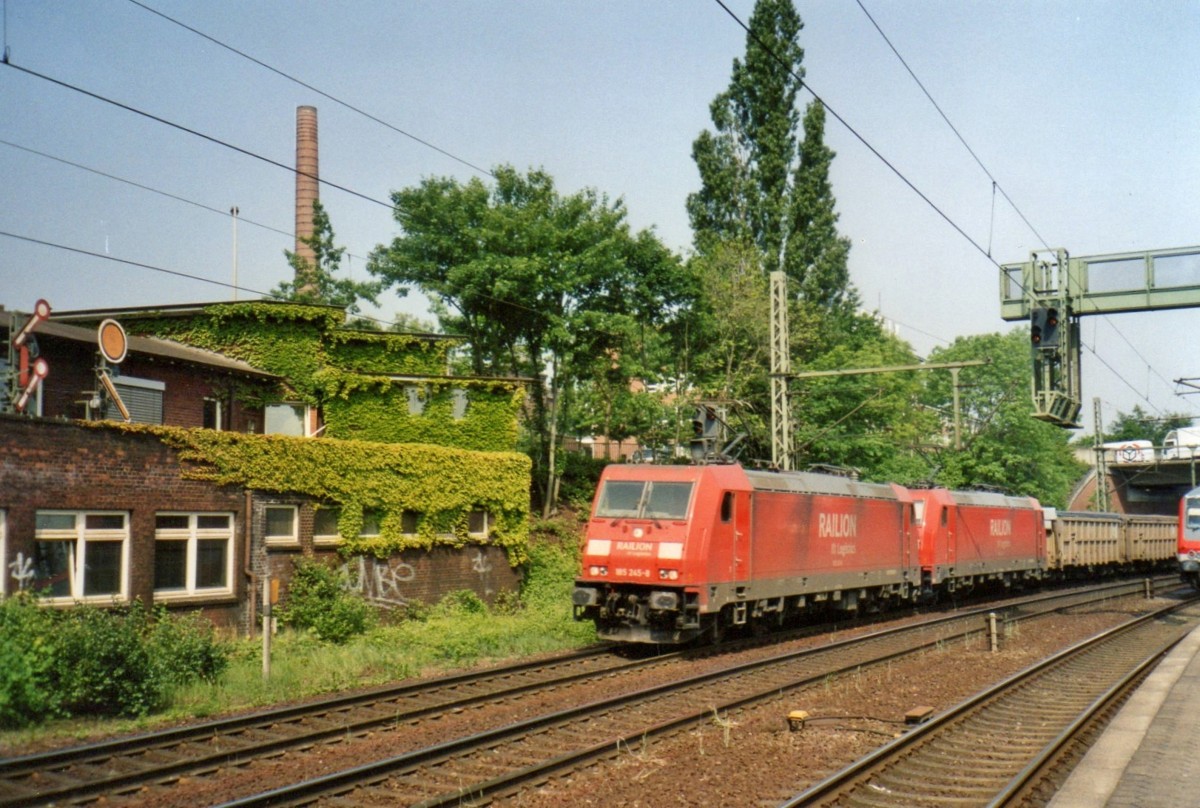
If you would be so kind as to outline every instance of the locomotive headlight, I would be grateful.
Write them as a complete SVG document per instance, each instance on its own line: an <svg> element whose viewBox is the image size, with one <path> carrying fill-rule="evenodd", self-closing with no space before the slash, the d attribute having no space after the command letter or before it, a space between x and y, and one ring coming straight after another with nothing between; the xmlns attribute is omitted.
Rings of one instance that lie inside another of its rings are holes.
<svg viewBox="0 0 1200 808"><path fill-rule="evenodd" d="M591 565L589 568L589 574L593 576L606 576L608 572L607 566L597 565Z"/></svg>
<svg viewBox="0 0 1200 808"><path fill-rule="evenodd" d="M677 608L679 603L679 597L677 593L669 591L651 591L649 598L649 604L652 609L659 610L672 610Z"/></svg>
<svg viewBox="0 0 1200 808"><path fill-rule="evenodd" d="M677 580L679 577L679 572L675 569L659 569L659 577L663 580Z"/></svg>

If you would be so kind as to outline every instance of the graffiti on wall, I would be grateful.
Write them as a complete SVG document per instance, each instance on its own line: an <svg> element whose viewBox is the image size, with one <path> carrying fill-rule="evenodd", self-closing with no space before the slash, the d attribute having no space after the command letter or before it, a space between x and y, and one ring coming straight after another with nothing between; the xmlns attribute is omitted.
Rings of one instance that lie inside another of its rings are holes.
<svg viewBox="0 0 1200 808"><path fill-rule="evenodd" d="M30 581L34 578L33 559L25 557L23 553L18 552L14 561L8 565L12 571L12 576L17 582L18 586L18 590L22 591L26 589Z"/></svg>
<svg viewBox="0 0 1200 808"><path fill-rule="evenodd" d="M483 552L482 550L477 550L472 560L472 568L480 577L480 583L481 589L486 597L490 599L495 593L491 585L491 577L489 574L493 568L491 562Z"/></svg>
<svg viewBox="0 0 1200 808"><path fill-rule="evenodd" d="M416 578L416 573L413 567L397 558L381 559L359 556L344 563L339 571L347 588L368 600L384 606L407 606L411 600L403 594L406 584L411 584Z"/></svg>

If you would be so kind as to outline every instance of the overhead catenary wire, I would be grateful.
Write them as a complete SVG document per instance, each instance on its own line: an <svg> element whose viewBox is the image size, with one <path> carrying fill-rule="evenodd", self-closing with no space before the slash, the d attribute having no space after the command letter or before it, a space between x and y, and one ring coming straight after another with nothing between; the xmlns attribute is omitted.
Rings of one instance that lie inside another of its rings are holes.
<svg viewBox="0 0 1200 808"><path fill-rule="evenodd" d="M769 57L780 64L798 82L799 86L805 90L862 145L881 162L903 183L977 251L999 269L1001 265L989 255L987 250L966 232L963 228L929 197L876 147L838 112L803 78L795 73L790 64L781 57L764 42L725 4L724 0L714 0L746 33Z"/></svg>
<svg viewBox="0 0 1200 808"><path fill-rule="evenodd" d="M802 77L796 74L791 65L764 42L721 0L714 0L746 33L769 57L784 67L797 82L804 89L857 140L965 240L999 270L1002 266L992 257L990 248L985 248L976 241L894 164L889 160L838 112ZM943 118L990 179L999 187L994 178L939 107L910 69L910 73ZM1046 242L1001 187L1000 191L1042 243ZM1136 391L1132 384L1106 363L1107 367L1127 385ZM908 70L907 64L884 34L885 40ZM1025 291L1019 280L1013 281L1021 291ZM877 24L876 28L883 35ZM867 13L868 18L875 22Z"/></svg>
<svg viewBox="0 0 1200 808"><path fill-rule="evenodd" d="M234 144L116 100L88 90L73 84L15 64L6 60L2 64L9 68L116 107L223 147L290 172L296 175L309 177L323 185L346 193L372 203L388 208L393 209L391 202L378 199L369 195L331 181L306 173L286 164Z"/></svg>
<svg viewBox="0 0 1200 808"><path fill-rule="evenodd" d="M942 109L874 18L863 4L862 0L856 0L859 7L909 74L962 145L991 181L993 194L998 191L1047 250L1050 248L1046 241L999 183Z"/></svg>
<svg viewBox="0 0 1200 808"><path fill-rule="evenodd" d="M861 0L855 1L872 25L955 136L991 182L992 196L992 225L994 226L995 195L997 191L1001 194L1046 250L1052 250L1047 241L1004 189L935 99ZM1112 320L1109 315L1102 315L1102 319L1107 322L1134 352L1147 368L1166 383L1166 379L1155 369ZM991 257L992 233L989 232L988 256ZM1095 356L1099 356L1094 349L1089 348ZM1128 381L1122 377L1118 377L1128 385Z"/></svg>
<svg viewBox="0 0 1200 808"><path fill-rule="evenodd" d="M402 129L364 110L259 59L189 25L149 6L138 0L128 0L133 4L216 45L273 73L368 119L441 154L477 172L495 179L495 175L489 170L476 165L424 139Z"/></svg>
<svg viewBox="0 0 1200 808"><path fill-rule="evenodd" d="M103 171L85 165L2 139L0 139L0 144L31 154L120 183L214 213L224 218L228 218L230 214L228 210L223 210L210 205ZM239 223L248 224L295 240L294 232L262 223L240 215L238 219ZM364 261L370 260L363 256L347 252L346 256Z"/></svg>

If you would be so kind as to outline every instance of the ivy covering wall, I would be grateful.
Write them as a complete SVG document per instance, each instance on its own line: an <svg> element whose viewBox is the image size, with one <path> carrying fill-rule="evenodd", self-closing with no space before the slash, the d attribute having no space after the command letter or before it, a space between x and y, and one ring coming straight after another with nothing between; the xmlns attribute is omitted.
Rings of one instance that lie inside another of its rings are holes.
<svg viewBox="0 0 1200 808"><path fill-rule="evenodd" d="M341 510L337 529L343 538L340 550L347 554L371 554L381 558L401 550L439 545L462 546L476 540L468 536L468 514L475 509L487 511L491 520L488 542L504 548L513 566L527 559L530 459L517 452L479 452L429 445L317 439L272 435L258 435L150 425L92 422L90 427L152 434L179 452L189 478L265 491L304 494ZM383 512L379 536L360 537L364 508ZM406 534L401 530L404 511L419 513L416 534Z"/></svg>
<svg viewBox="0 0 1200 808"><path fill-rule="evenodd" d="M448 353L456 340L446 337L343 329L344 312L334 307L272 302L213 304L186 314L160 312L121 318L128 333L169 339L246 362L286 380L272 401L247 388L238 393L251 406L294 401L321 408L326 429L320 439L137 425L103 425L107 428L149 431L180 452L189 477L264 491L303 494L340 510L338 525L343 552L384 557L399 550L468 543L469 512L482 509L489 514L489 542L503 547L514 565L526 559L530 458L515 452L518 414L525 393L521 383L504 380L461 379L446 377ZM379 536L360 537L365 508L383 513ZM417 513L417 532L402 531L404 512ZM420 412L410 413L410 395L417 396Z"/></svg>
<svg viewBox="0 0 1200 808"><path fill-rule="evenodd" d="M327 437L384 442L421 443L481 451L509 451L516 445L518 413L525 395L521 383L501 380L453 379L445 377L448 352L457 340L447 337L342 329L343 312L333 307L286 303L249 302L212 305L190 316L145 316L123 320L130 333L165 338L232 357L285 378L286 384L275 401L246 401L257 406L288 400L322 408ZM461 417L453 417L453 389L466 390L467 406ZM410 414L408 387L419 387L423 408L419 414Z"/></svg>

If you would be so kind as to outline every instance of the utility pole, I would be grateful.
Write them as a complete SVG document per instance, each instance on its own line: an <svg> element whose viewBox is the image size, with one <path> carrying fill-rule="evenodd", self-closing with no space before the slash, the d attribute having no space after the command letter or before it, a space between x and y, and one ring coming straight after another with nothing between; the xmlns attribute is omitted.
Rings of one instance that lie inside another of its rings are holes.
<svg viewBox="0 0 1200 808"><path fill-rule="evenodd" d="M782 271L777 270L770 273L770 301L771 309L770 330L771 352L771 374L770 378L771 396L772 463L777 469L792 470L792 432L790 420L790 407L787 388L790 369L790 347L787 305L787 275Z"/></svg>
<svg viewBox="0 0 1200 808"><path fill-rule="evenodd" d="M1094 438L1094 446L1096 454L1097 496L1097 507L1102 512L1107 512L1109 508L1109 499L1107 465L1103 447L1103 437L1101 413L1101 400L1096 396L1093 400Z"/></svg>

